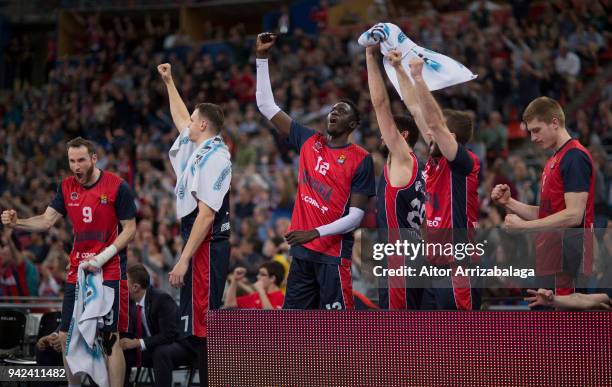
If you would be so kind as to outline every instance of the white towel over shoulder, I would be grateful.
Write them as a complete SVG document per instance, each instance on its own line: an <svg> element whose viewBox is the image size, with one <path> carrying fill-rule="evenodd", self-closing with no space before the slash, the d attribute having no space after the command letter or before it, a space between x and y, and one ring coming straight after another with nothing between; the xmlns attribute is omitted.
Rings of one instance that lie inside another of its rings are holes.
<svg viewBox="0 0 612 387"><path fill-rule="evenodd" d="M389 51L396 50L402 52L402 65L410 77L409 63L411 59L418 57L422 58L424 62L423 71L423 78L428 87L432 91L448 87L475 79L477 76L459 62L447 56L419 46L407 37L396 24L388 23L378 23L360 36L358 43L365 47L380 43L381 52L386 56ZM383 62L386 73L399 95L401 96L396 71L386 57Z"/></svg>
<svg viewBox="0 0 612 387"><path fill-rule="evenodd" d="M95 383L102 387L109 387L108 373L102 347L96 338L97 331L104 323L104 319L112 310L114 299L114 289L103 285L102 272L90 273L85 271L81 265L78 270L77 285L75 289L75 300L72 318L67 336L66 360L72 374L86 373L91 376Z"/></svg>

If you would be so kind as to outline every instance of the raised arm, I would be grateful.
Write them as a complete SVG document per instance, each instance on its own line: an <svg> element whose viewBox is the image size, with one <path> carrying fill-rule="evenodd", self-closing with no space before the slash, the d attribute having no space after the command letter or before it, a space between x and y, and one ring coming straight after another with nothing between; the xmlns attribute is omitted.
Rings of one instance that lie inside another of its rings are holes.
<svg viewBox="0 0 612 387"><path fill-rule="evenodd" d="M245 278L247 271L244 267L236 267L233 272L230 279L230 283L227 290L224 305L225 308L238 308L237 299L237 295L238 285Z"/></svg>
<svg viewBox="0 0 612 387"><path fill-rule="evenodd" d="M159 64L157 68L166 86L169 98L170 108L173 121L179 133L190 124L191 120L189 112L178 91L174 83L171 72L171 66L169 63Z"/></svg>
<svg viewBox="0 0 612 387"><path fill-rule="evenodd" d="M258 108L263 115L276 127L282 137L288 137L290 132L291 124L292 120L290 116L279 108L275 103L269 75L268 58L268 51L275 42L277 35L270 33L262 33L257 36L256 49L256 66L257 70L256 93L256 99Z"/></svg>
<svg viewBox="0 0 612 387"><path fill-rule="evenodd" d="M373 105L378 125L385 143L394 158L400 162L402 166L411 167L406 168L408 172L412 172L412 159L409 154L412 150L406 141L399 132L392 115L388 94L386 90L383 78L377 60L377 46L371 46L366 48L366 62L368 74L368 82L371 100Z"/></svg>
<svg viewBox="0 0 612 387"><path fill-rule="evenodd" d="M401 64L401 54L397 51L391 51L387 57L388 59L395 68L400 89L401 96L405 105L412 115L422 137L428 146L429 146L432 140L432 134L426 123L419 105L415 87Z"/></svg>
<svg viewBox="0 0 612 387"><path fill-rule="evenodd" d="M457 154L458 147L458 143L456 139L447 127L442 111L435 99L429 90L422 76L423 59L416 58L410 61L411 76L415 82L416 93L422 113L425 119L427 126L431 131L432 136L439 148L443 156L449 161L454 161Z"/></svg>
<svg viewBox="0 0 612 387"><path fill-rule="evenodd" d="M51 207L47 207L46 211L41 215L36 216L25 219L19 219L15 210L7 210L3 211L1 216L2 224L8 227L16 228L34 232L47 231L63 216L61 214Z"/></svg>

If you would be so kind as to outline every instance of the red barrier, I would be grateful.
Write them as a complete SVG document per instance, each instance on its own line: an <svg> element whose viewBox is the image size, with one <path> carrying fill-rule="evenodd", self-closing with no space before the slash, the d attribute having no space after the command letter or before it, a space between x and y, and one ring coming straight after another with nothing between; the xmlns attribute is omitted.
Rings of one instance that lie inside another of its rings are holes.
<svg viewBox="0 0 612 387"><path fill-rule="evenodd" d="M394 386L598 386L612 386L611 356L612 312L479 312L307 311L288 311L222 310L210 312L208 318L209 386Z"/></svg>

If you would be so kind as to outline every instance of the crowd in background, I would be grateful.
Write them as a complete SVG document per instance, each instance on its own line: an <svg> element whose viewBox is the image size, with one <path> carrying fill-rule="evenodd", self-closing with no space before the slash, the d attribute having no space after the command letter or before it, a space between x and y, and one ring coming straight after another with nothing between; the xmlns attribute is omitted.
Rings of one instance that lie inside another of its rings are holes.
<svg viewBox="0 0 612 387"><path fill-rule="evenodd" d="M10 83L20 85L0 102L0 208L15 208L20 218L42 213L54 197L59 181L69 174L65 142L79 135L98 142L98 168L118 173L131 185L138 199L138 231L128 250L128 264L142 261L151 272L154 285L170 291L167 277L182 246L174 205L174 176L167 153L177 134L172 122L165 88L156 71L158 63L170 62L177 87L190 109L198 102L221 103L226 114L223 135L232 152L234 166L231 193L231 267L245 266L252 281L260 264L273 258L286 264L288 247L283 237L288 227L296 193L297 154L279 139L256 108L253 37L246 36L241 24L227 31L210 28L209 37L225 41L227 49L211 53L193 45L166 19L150 21L140 29L127 18L116 18L106 26L94 14L80 19L84 29L78 45L81 55L48 66L48 81L41 87L32 87L20 76ZM480 224L489 228L503 223L504 211L490 203L489 194L494 184L509 183L514 197L531 205L538 202L540 170L547 156L530 145L528 138L509 138L509 126L518 122L523 108L536 96L547 95L569 105L610 63L610 14L598 0L576 8L565 2L547 3L534 15L519 1L503 23L498 23L489 2L476 2L467 18L443 18L453 1L424 5L422 22L404 27L407 35L418 44L451 56L478 74L477 80L435 93L442 106L473 112L476 133L469 146L483 162L480 186ZM276 102L296 120L321 130L332 103L343 96L354 100L362 113L362 123L352 138L373 153L378 177L384 160L378 151L379 133L369 97L363 48L357 45L356 37L344 38L323 31L309 36L298 29L280 38L271 54L271 76ZM3 233L0 267L28 265L29 295L60 295L71 239L70 225L63 219L47 234ZM612 84L601 85L596 99L583 104L567 121L569 130L591 151L596 171L596 227L607 228L612 217L612 164L605 148L612 145ZM391 88L393 113L404 114L406 109ZM602 247L612 254L612 234L602 235ZM363 224L374 228L374 215L370 211ZM427 155L423 143L415 149L423 161ZM16 242L15 254L5 247L10 239ZM8 61L24 60L9 55ZM361 262L356 251L355 263Z"/></svg>

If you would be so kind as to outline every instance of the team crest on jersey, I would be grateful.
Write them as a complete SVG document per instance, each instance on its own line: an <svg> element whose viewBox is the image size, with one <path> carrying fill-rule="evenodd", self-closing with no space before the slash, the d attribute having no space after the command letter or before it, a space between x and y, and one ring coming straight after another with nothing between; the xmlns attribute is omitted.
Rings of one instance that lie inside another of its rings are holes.
<svg viewBox="0 0 612 387"><path fill-rule="evenodd" d="M100 198L100 200L101 204L106 205L108 202L108 196L106 194L102 194Z"/></svg>
<svg viewBox="0 0 612 387"><path fill-rule="evenodd" d="M346 160L346 156L343 154L341 154L337 160L338 163L340 164L344 164L345 160Z"/></svg>
<svg viewBox="0 0 612 387"><path fill-rule="evenodd" d="M78 198L78 193L76 192L72 192L70 196L71 200L77 200Z"/></svg>

